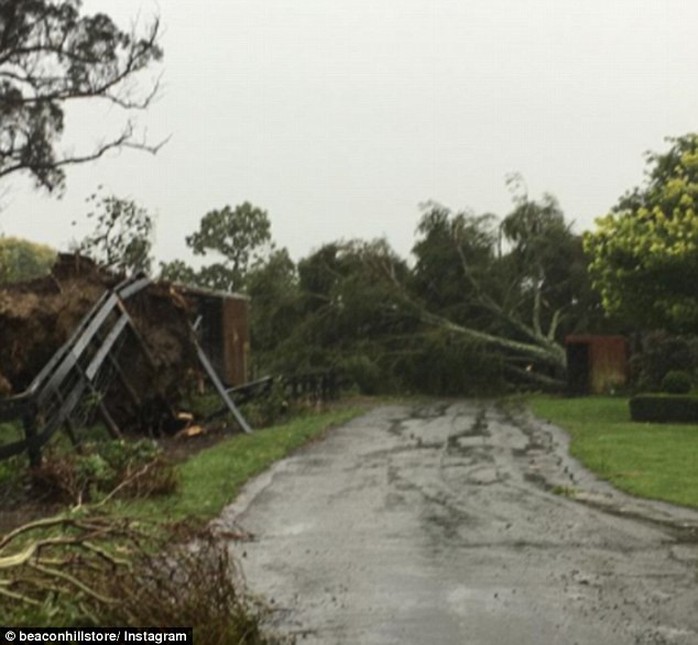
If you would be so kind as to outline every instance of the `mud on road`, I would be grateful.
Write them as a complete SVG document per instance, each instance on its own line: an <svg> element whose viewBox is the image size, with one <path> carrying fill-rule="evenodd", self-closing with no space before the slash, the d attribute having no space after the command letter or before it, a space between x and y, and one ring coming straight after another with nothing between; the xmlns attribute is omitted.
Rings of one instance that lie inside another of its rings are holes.
<svg viewBox="0 0 698 645"><path fill-rule="evenodd" d="M241 561L249 587L272 603L273 626L305 643L523 645L570 644L649 645L698 643L698 514L688 510L631 498L600 482L567 456L564 432L491 402L468 401L381 407L341 427L252 482L218 521L228 529L245 532L253 537L230 547Z"/></svg>

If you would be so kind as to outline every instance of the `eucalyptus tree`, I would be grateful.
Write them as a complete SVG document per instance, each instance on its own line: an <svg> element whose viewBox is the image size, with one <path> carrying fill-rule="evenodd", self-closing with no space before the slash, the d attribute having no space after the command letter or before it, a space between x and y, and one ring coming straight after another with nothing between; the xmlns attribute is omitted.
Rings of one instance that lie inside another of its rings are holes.
<svg viewBox="0 0 698 645"><path fill-rule="evenodd" d="M38 187L53 191L64 186L66 166L95 160L110 150L128 147L156 151L160 145L151 145L136 136L136 123L127 116L120 129L112 134L106 133L102 142L93 147L75 151L62 148L59 144L64 131L66 111L71 104L87 100L106 103L126 114L148 108L158 91L158 80L151 78L138 86L139 77L163 56L159 41L159 23L157 19L140 33L121 30L106 13L83 14L80 0L1 0L0 5L0 178L19 172L28 173Z"/></svg>

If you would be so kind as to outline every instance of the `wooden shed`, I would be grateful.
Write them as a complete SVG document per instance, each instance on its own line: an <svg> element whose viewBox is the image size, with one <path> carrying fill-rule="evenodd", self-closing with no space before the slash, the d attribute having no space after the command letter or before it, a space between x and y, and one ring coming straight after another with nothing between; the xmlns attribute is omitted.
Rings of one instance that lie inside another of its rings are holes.
<svg viewBox="0 0 698 645"><path fill-rule="evenodd" d="M626 384L628 377L628 344L625 337L618 335L607 336L597 335L571 335L565 339L567 358L568 384L568 392L573 395L599 394L608 393L621 386Z"/></svg>
<svg viewBox="0 0 698 645"><path fill-rule="evenodd" d="M250 342L249 319L249 298L241 294L229 293L177 285L177 289L191 302L195 310L196 315L201 317L199 332L199 339L203 349L223 383L230 388L249 382L249 364Z"/></svg>

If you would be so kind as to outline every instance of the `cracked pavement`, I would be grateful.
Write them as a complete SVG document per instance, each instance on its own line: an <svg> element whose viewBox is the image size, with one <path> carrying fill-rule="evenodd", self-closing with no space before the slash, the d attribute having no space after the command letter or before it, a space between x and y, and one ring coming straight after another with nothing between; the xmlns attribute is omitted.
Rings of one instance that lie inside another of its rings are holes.
<svg viewBox="0 0 698 645"><path fill-rule="evenodd" d="M216 523L252 537L246 541L230 542L252 592L262 595L272 606L271 627L304 643L543 645L547 644L676 645L698 644L698 512L627 496L598 480L568 456L566 434L522 411L485 400L381 406L339 428L252 481Z"/></svg>

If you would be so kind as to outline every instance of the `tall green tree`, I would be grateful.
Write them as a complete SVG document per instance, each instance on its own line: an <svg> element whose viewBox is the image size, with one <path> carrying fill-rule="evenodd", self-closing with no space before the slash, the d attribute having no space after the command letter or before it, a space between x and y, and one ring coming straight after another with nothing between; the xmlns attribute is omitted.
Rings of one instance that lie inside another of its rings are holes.
<svg viewBox="0 0 698 645"><path fill-rule="evenodd" d="M276 368L279 364L284 362L284 357L279 355L278 348L290 335L300 319L300 295L297 269L286 249L276 250L263 262L256 265L246 276L245 292L250 298L250 318L251 340L254 350L252 357L258 371L267 372Z"/></svg>
<svg viewBox="0 0 698 645"><path fill-rule="evenodd" d="M65 112L69 104L87 99L107 103L126 113L148 107L157 92L157 82L147 82L139 93L137 83L138 75L163 56L159 43L159 25L157 20L141 33L123 31L104 13L82 14L80 0L3 0L0 4L0 178L19 172L29 173L38 187L51 191L64 185L66 166L98 159L111 149L128 147L156 151L159 146L151 146L136 137L134 120L128 119L120 130L95 147L77 153L60 149L59 142L64 130Z"/></svg>
<svg viewBox="0 0 698 645"><path fill-rule="evenodd" d="M172 282L180 283L186 285L197 286L197 273L195 269L189 265L184 260L176 259L168 262L160 262L160 266L159 279Z"/></svg>
<svg viewBox="0 0 698 645"><path fill-rule="evenodd" d="M245 279L250 270L267 258L273 249L270 220L266 211L254 206L247 201L233 209L226 205L222 209L209 211L201 219L198 230L186 237L186 242L194 254L208 258L212 256L218 260L201 268L194 276L196 284L203 287L230 292L243 290L245 286ZM164 265L163 271L172 270Z"/></svg>
<svg viewBox="0 0 698 645"><path fill-rule="evenodd" d="M594 285L599 291L606 311L622 318L630 325L640 328L666 328L671 330L697 332L698 325L698 252L698 134L691 134L669 139L670 149L662 153L648 153L645 183L625 194L611 212L596 220L596 229L585 236L585 248L591 257L590 272Z"/></svg>

